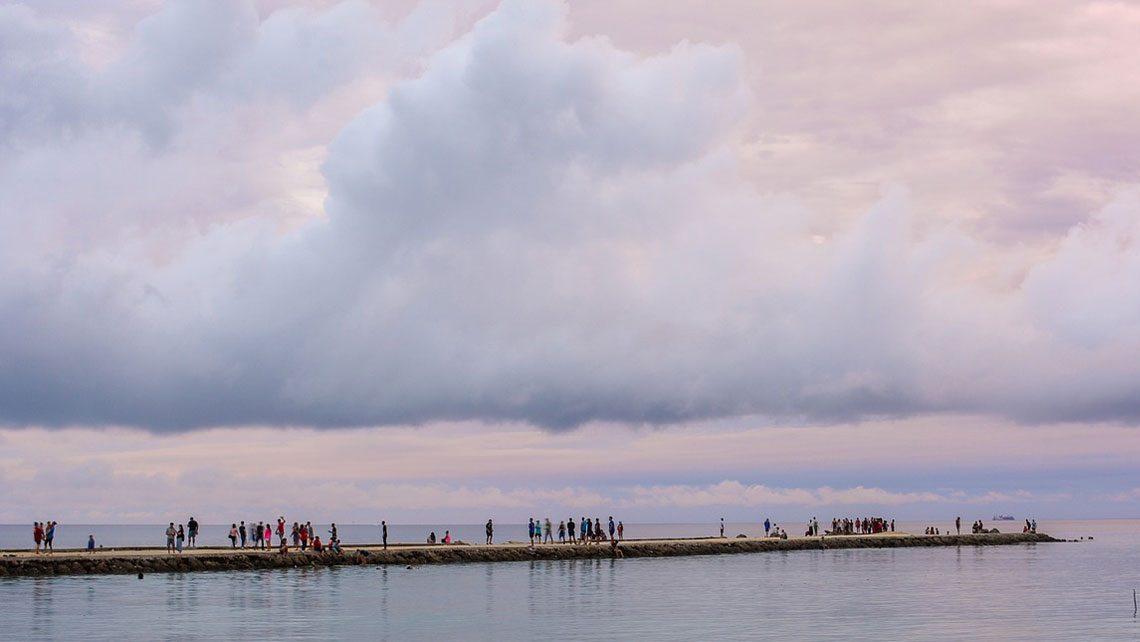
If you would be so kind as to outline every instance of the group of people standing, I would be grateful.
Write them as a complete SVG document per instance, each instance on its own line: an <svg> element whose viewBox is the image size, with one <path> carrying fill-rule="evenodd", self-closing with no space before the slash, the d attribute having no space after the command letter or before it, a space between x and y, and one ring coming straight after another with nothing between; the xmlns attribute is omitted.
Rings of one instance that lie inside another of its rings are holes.
<svg viewBox="0 0 1140 642"><path fill-rule="evenodd" d="M165 532L166 538L166 547L168 553L181 553L185 544L191 547L195 546L200 527L198 523L192 515L185 525L181 524L175 525L172 521L168 526Z"/></svg>
<svg viewBox="0 0 1140 642"><path fill-rule="evenodd" d="M615 522L614 518L610 515L605 529L597 516L592 522L584 516L576 523L572 517L564 521L560 521L557 527L557 534L559 543L581 543L585 544L596 543L607 540L617 541L624 539L624 524L620 521ZM547 543L554 543L554 527L550 519L546 518L544 522L531 518L528 525L528 533L531 545ZM488 524L488 543L491 543L491 523L489 519Z"/></svg>
<svg viewBox="0 0 1140 642"><path fill-rule="evenodd" d="M58 522L52 521L46 522L34 522L33 529L33 536L36 554L43 552L46 554L51 554L55 551L53 545L57 523Z"/></svg>
<svg viewBox="0 0 1140 642"><path fill-rule="evenodd" d="M869 518L865 517L861 518L852 519L848 518L833 519L832 528L827 534L838 535L873 534L895 531L895 523L893 519L889 521L881 517Z"/></svg>

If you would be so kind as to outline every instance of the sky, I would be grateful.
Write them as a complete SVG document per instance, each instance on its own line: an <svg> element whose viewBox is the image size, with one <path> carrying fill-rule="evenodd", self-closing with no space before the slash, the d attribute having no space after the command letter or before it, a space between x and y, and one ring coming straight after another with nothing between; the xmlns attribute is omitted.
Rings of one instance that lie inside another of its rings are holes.
<svg viewBox="0 0 1140 642"><path fill-rule="evenodd" d="M160 523L191 513L210 523L269 513L340 522L465 523L567 514L622 514L630 523L878 515L907 519L988 518L995 512L1044 517L1140 517L1140 83L1134 82L1140 7L1128 2L1035 1L928 3L587 0L329 0L0 0L0 485L0 521Z"/></svg>

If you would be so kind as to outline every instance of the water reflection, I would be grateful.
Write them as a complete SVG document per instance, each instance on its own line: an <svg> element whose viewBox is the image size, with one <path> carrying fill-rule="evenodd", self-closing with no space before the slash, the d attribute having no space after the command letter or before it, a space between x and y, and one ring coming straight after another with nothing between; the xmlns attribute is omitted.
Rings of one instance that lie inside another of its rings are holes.
<svg viewBox="0 0 1140 642"><path fill-rule="evenodd" d="M1133 544L1109 548L1077 544L1063 546L812 551L667 559L599 559L419 567L410 571L399 565L148 576L144 582L129 576L43 578L0 582L0 602L4 607L0 638L18 640L195 639L542 640L587 632L592 640L736 640L758 631L773 639L1058 640L1135 640L1140 628L1129 607L1140 551Z"/></svg>
<svg viewBox="0 0 1140 642"><path fill-rule="evenodd" d="M53 596L53 590L55 583L52 578L35 578L31 580L32 631L37 637L42 636L46 639L53 639L54 610L52 602ZM0 603L8 604L9 600L5 600Z"/></svg>

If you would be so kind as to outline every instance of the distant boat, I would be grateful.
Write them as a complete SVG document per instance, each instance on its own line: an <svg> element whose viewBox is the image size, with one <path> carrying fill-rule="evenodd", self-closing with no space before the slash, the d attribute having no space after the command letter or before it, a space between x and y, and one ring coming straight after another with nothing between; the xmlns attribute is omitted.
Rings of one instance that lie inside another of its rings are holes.
<svg viewBox="0 0 1140 642"><path fill-rule="evenodd" d="M992 520L997 521L1012 521L1016 519L1011 515L1003 515L999 514L993 516Z"/></svg>

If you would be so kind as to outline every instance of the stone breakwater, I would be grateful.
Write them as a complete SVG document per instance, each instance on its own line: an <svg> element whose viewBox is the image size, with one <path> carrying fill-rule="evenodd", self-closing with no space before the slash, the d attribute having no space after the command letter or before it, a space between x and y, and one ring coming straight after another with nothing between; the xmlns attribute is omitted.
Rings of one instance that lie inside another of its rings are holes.
<svg viewBox="0 0 1140 642"><path fill-rule="evenodd" d="M0 555L0 577L27 577L65 575L164 573L318 567L348 565L404 565L610 558L614 555L608 542L598 545L546 545L531 547L520 544L473 546L460 544L427 546L393 546L386 550L373 546L348 546L342 554L302 552L289 553L196 549L178 556L147 550L101 551L92 556L82 552L58 552L52 556L9 553ZM1061 541L1044 534L1013 534L933 535L892 535L805 537L787 539L757 538L672 540L630 540L621 542L620 549L626 558L729 554L833 549L1011 545Z"/></svg>

